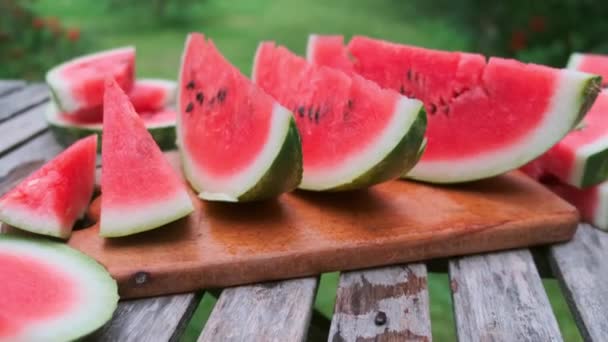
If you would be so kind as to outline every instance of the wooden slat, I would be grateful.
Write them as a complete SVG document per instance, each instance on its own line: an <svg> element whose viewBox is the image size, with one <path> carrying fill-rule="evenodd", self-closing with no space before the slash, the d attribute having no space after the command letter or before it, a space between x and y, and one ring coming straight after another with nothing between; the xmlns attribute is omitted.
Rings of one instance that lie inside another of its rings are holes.
<svg viewBox="0 0 608 342"><path fill-rule="evenodd" d="M200 300L200 294L189 294L161 297L121 302L112 320L91 338L95 340L112 341L160 341L177 340ZM62 147L56 142L49 132L39 135L0 158L0 194L2 194L61 151ZM0 145L5 138L0 134ZM0 130L6 124L0 124Z"/></svg>
<svg viewBox="0 0 608 342"><path fill-rule="evenodd" d="M607 341L608 335L608 233L600 231L587 224L581 224L572 241L550 247L549 258L552 269L563 290L567 301L573 312L582 335L586 341Z"/></svg>
<svg viewBox="0 0 608 342"><path fill-rule="evenodd" d="M0 122L4 121L34 106L41 104L49 99L49 91L47 85L38 83L40 84L36 84L30 85L18 91L13 92L6 96L0 98Z"/></svg>
<svg viewBox="0 0 608 342"><path fill-rule="evenodd" d="M46 109L46 104L40 104L13 118L0 124L0 154L4 153L10 149L26 141L35 135L45 130L48 126L44 117L44 112Z"/></svg>
<svg viewBox="0 0 608 342"><path fill-rule="evenodd" d="M198 341L305 341L307 334L307 330L310 320L318 279L313 277L224 289Z"/></svg>
<svg viewBox="0 0 608 342"><path fill-rule="evenodd" d="M341 274L334 313L329 336L330 341L428 341L432 340L427 283L427 272L425 264L413 264L409 265L388 267L361 271L345 272Z"/></svg>
<svg viewBox="0 0 608 342"><path fill-rule="evenodd" d="M187 294L141 299L121 302L111 321L87 340L99 341L177 341L181 336L187 324L199 303L201 298L200 294Z"/></svg>
<svg viewBox="0 0 608 342"><path fill-rule="evenodd" d="M529 250L516 250L454 259L449 262L449 271L453 296L457 333L460 341L561 341L562 339L556 320Z"/></svg>
<svg viewBox="0 0 608 342"><path fill-rule="evenodd" d="M19 80L0 80L0 97L17 90L25 86L26 82Z"/></svg>

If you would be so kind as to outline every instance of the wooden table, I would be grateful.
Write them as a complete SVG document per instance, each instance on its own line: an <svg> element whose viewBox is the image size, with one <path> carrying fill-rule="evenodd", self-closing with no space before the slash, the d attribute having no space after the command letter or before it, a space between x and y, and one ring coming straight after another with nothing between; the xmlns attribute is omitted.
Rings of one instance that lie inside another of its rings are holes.
<svg viewBox="0 0 608 342"><path fill-rule="evenodd" d="M198 341L295 341L327 339L333 341L398 341L405 340L428 341L432 340L427 283L427 270L449 272L457 335L460 341L563 341L540 277L555 276L559 282L583 337L589 341L608 341L608 235L582 223L573 240L567 243L529 250L523 249L358 271L343 272L340 276L334 316L330 322L314 311L313 304L319 280L315 277L236 287L213 292L220 297ZM0 194L4 193L17 182L62 150L48 130L43 115L49 100L48 88L41 84L27 84L23 81L3 80L0 84ZM179 339L201 298L202 292L121 302L112 320L90 339L108 341L163 341Z"/></svg>

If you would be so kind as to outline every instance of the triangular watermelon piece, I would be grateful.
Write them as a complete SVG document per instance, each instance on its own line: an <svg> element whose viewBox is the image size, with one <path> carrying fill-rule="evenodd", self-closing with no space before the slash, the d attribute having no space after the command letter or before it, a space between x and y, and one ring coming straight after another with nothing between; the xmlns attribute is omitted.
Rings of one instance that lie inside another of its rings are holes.
<svg viewBox="0 0 608 342"><path fill-rule="evenodd" d="M344 47L341 37L333 36L328 37L312 36L309 41L308 50L309 61L360 75L375 82L382 87L398 91L407 96L417 98L424 102L429 120L427 132L428 145L420 161L407 176L415 179L439 183L456 183L491 177L519 167L542 154L568 133L582 118L593 103L599 91L600 77L577 71L551 68L539 65L521 63L515 60L492 57L488 59L478 54L434 50L394 43L360 36L354 38Z"/></svg>
<svg viewBox="0 0 608 342"><path fill-rule="evenodd" d="M184 184L175 172L146 128L142 119L135 111L128 97L116 82L111 79L106 81L104 100L104 116L102 150L102 192L100 226L100 235L106 237L120 237L157 228L187 215L193 211L193 206Z"/></svg>
<svg viewBox="0 0 608 342"><path fill-rule="evenodd" d="M0 199L0 221L15 227L35 233L62 238L69 238L75 221L83 215L91 198L94 189L97 137L93 135L78 141L24 180Z"/></svg>

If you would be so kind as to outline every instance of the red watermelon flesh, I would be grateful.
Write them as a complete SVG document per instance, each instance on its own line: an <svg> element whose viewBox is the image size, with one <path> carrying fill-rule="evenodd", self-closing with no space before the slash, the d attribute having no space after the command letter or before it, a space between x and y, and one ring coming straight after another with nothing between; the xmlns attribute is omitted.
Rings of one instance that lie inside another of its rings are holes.
<svg viewBox="0 0 608 342"><path fill-rule="evenodd" d="M178 130L178 142L184 161L185 172L190 182L199 192L199 196L208 200L237 201L255 200L276 196L284 192L293 190L299 183L301 176L301 147L292 114L243 75L223 57L211 40L207 40L201 33L191 33L186 40L180 75Z"/></svg>
<svg viewBox="0 0 608 342"><path fill-rule="evenodd" d="M114 80L107 80L104 98L104 116L102 150L102 195L100 225L100 235L106 237L115 237L128 235L156 228L185 216L193 211L192 203L184 185L164 156L148 131L143 121L135 111L127 96Z"/></svg>
<svg viewBox="0 0 608 342"><path fill-rule="evenodd" d="M52 160L47 163L3 196L0 200L0 221L21 229L36 233L62 238L66 238L70 236L75 221L83 215L91 198L94 188L97 136L90 136L78 141Z"/></svg>
<svg viewBox="0 0 608 342"><path fill-rule="evenodd" d="M311 65L285 48L276 46L271 41L260 44L256 54L253 77L255 82L293 112L302 138L303 148L304 173L301 187L305 189L318 190L328 190L353 181L373 168L392 147L398 146L412 127L424 131L424 123L417 127L421 105L419 101L407 99L396 92L383 90L373 83L358 76L351 77L344 73L328 68ZM369 178L357 186L367 186L400 176L406 169L397 167L375 179ZM421 138L411 142L402 156L395 157L401 161L407 160L409 151L418 151L422 141ZM408 162L399 164L408 170L412 166Z"/></svg>
<svg viewBox="0 0 608 342"><path fill-rule="evenodd" d="M176 82L162 79L141 79L136 80L131 90L127 93L137 113L151 113L163 110L168 106L175 102ZM80 110L73 112L62 112L63 117L72 117L74 122L79 124L92 123L97 123L101 124L103 120L103 107L101 104L97 106Z"/></svg>
<svg viewBox="0 0 608 342"><path fill-rule="evenodd" d="M573 53L570 57L568 64L568 68L581 71L599 75L603 78L602 86L607 88L608 84L608 55L590 54L577 53Z"/></svg>
<svg viewBox="0 0 608 342"><path fill-rule="evenodd" d="M391 43L364 37L353 37L347 48L354 59L353 67L356 73L376 82L381 86L399 91L404 94L423 100L429 117L429 126L427 130L428 146L420 161L409 175L413 178L434 182L458 182L488 177L516 168L543 153L568 132L584 113L597 94L598 79L590 75L566 70L561 70L499 58L490 58L487 62L482 55L466 53L439 51ZM322 39L318 37L308 46L316 51L315 56L322 56L319 50L323 48ZM324 60L314 60L318 64L325 64ZM337 64L333 59L327 63Z"/></svg>
<svg viewBox="0 0 608 342"><path fill-rule="evenodd" d="M125 47L101 52L73 59L51 69L46 76L46 80L61 111L69 113L101 106L103 99L104 79L112 76L125 91L130 91L134 81L135 59L135 49L131 47Z"/></svg>
<svg viewBox="0 0 608 342"><path fill-rule="evenodd" d="M543 155L534 162L545 172L556 176L562 182L578 187L585 187L600 183L608 178L608 91L604 90L598 96L592 107L579 126Z"/></svg>

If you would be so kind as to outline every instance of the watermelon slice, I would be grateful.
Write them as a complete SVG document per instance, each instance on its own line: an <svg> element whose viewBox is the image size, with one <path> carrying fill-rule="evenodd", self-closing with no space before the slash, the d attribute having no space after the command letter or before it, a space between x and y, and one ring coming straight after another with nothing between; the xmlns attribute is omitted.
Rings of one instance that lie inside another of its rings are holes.
<svg viewBox="0 0 608 342"><path fill-rule="evenodd" d="M131 90L128 94L129 98L133 105L137 113L146 112L155 112L175 103L177 84L173 81L162 79L137 79Z"/></svg>
<svg viewBox="0 0 608 342"><path fill-rule="evenodd" d="M483 56L475 54L439 51L391 43L364 37L354 37L348 45L348 52L355 60L345 71L352 71L378 83L382 87L393 89L409 96L419 98L424 101L429 118L429 126L427 130L428 146L420 161L407 176L428 182L447 183L469 181L493 176L518 167L541 155L571 130L581 119L593 102L599 91L600 77L571 70L561 70L494 57L486 61ZM325 49L337 50L335 36L325 41L323 37L316 36L309 40L309 56L312 62L337 68L346 63L344 52L327 60L323 59Z"/></svg>
<svg viewBox="0 0 608 342"><path fill-rule="evenodd" d="M592 107L579 126L543 155L535 160L534 164L537 170L535 173L549 173L558 178L561 182L578 187L586 187L600 183L608 178L608 119L608 90L603 90L598 96Z"/></svg>
<svg viewBox="0 0 608 342"><path fill-rule="evenodd" d="M572 69L590 73L599 75L603 78L602 86L607 88L608 84L608 55L589 54L577 53L573 53L570 57L567 66L570 69Z"/></svg>
<svg viewBox="0 0 608 342"><path fill-rule="evenodd" d="M184 184L168 162L146 128L144 122L136 113L126 94L114 80L109 79L106 84L104 99L104 121L103 128L104 134L102 154L102 195L100 225L100 235L104 237L119 237L153 229L188 215L193 211L193 206Z"/></svg>
<svg viewBox="0 0 608 342"><path fill-rule="evenodd" d="M62 145L66 146L83 137L93 134L101 135L103 125L101 121L98 122L80 118L79 116L67 115L59 112L57 108L53 103L49 103L45 117L54 136ZM167 108L149 112L138 112L146 127L162 150L167 150L176 148L175 141L176 141L175 128L177 115L175 110ZM98 145L98 149L101 150L101 145Z"/></svg>
<svg viewBox="0 0 608 342"><path fill-rule="evenodd" d="M62 238L68 238L77 219L83 216L94 190L97 138L96 136L91 136L78 141L24 180L0 199L0 221L20 229L36 233Z"/></svg>
<svg viewBox="0 0 608 342"><path fill-rule="evenodd" d="M45 77L55 101L62 112L71 113L96 107L102 104L103 98L104 81L106 77L113 77L125 91L130 91L134 81L135 57L135 49L131 47L124 47L83 56L66 62L51 69Z"/></svg>
<svg viewBox="0 0 608 342"><path fill-rule="evenodd" d="M393 91L383 90L373 83L358 76L350 77L343 73L329 68L313 66L283 47L277 47L272 41L259 44L253 67L254 81L285 106L293 110L302 139L304 168L303 178L300 188L319 191L356 189L370 186L399 176L407 172L417 161L423 148L423 137L426 124L426 118L420 101L406 98Z"/></svg>
<svg viewBox="0 0 608 342"><path fill-rule="evenodd" d="M102 266L94 260L62 243L39 239L21 237L7 234L0 234L0 292L4 295L0 296L0 341L72 341L90 334L109 321L119 300L116 283Z"/></svg>
<svg viewBox="0 0 608 342"><path fill-rule="evenodd" d="M253 84L223 57L211 40L207 41L202 34L193 33L187 37L180 73L178 132L178 142L181 152L185 174L194 188L200 192L199 197L208 200L231 201L249 201L269 198L294 189L300 182L302 170L300 139L291 113Z"/></svg>

